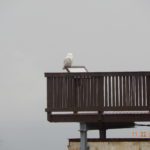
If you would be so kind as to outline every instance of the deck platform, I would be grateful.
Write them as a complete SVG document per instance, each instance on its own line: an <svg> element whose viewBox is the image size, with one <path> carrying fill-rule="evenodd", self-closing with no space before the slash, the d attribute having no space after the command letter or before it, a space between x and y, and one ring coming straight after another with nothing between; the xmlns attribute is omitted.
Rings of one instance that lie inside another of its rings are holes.
<svg viewBox="0 0 150 150"><path fill-rule="evenodd" d="M109 123L114 122L118 123L123 122L148 121L150 121L150 72L88 72L84 73L45 73L45 77L47 78L47 108L45 109L47 113L47 117L48 121L53 122L100 122Z"/></svg>

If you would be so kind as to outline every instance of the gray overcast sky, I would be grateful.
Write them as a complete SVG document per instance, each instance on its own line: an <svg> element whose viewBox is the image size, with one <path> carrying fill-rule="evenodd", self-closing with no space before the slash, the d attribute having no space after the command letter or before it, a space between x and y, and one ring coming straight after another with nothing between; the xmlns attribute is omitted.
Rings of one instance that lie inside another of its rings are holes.
<svg viewBox="0 0 150 150"><path fill-rule="evenodd" d="M46 121L46 114L44 110L46 106L46 80L44 77L44 72L51 72L62 71L63 59L67 52L72 52L75 58L74 65L86 65L89 71L111 71L142 70L149 71L150 58L150 1L148 0L61 0L0 0L0 68L1 70L0 81L0 150L47 150L51 149L60 150L65 150L67 145L67 138L79 137L78 128L78 124L51 124ZM121 135L120 130L108 131L109 137L115 137L120 135L123 137L131 136L132 130L123 130ZM145 127L141 130L147 130Z"/></svg>

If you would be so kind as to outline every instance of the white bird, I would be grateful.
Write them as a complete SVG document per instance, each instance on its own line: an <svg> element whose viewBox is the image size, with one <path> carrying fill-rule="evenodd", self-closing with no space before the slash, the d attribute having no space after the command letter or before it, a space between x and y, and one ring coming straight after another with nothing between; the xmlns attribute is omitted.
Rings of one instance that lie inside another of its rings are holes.
<svg viewBox="0 0 150 150"><path fill-rule="evenodd" d="M73 54L72 53L68 53L64 60L64 65L63 69L65 69L67 67L71 67L73 62Z"/></svg>

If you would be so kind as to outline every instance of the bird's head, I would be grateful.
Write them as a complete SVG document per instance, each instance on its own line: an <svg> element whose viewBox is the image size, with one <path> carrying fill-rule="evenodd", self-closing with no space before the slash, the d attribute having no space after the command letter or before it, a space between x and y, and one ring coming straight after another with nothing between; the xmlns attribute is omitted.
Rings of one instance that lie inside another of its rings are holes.
<svg viewBox="0 0 150 150"><path fill-rule="evenodd" d="M67 53L67 57L72 58L73 58L73 54L71 53Z"/></svg>

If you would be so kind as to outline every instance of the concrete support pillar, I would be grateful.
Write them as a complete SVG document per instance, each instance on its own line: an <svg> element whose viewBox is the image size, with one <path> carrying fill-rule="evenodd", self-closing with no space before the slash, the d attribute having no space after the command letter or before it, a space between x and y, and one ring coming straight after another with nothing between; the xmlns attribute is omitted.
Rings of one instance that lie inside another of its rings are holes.
<svg viewBox="0 0 150 150"><path fill-rule="evenodd" d="M80 150L88 150L87 141L87 127L86 123L80 123Z"/></svg>

